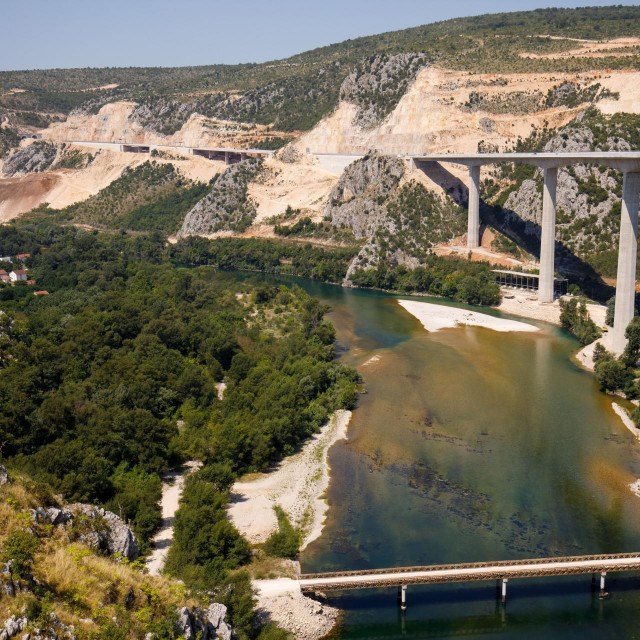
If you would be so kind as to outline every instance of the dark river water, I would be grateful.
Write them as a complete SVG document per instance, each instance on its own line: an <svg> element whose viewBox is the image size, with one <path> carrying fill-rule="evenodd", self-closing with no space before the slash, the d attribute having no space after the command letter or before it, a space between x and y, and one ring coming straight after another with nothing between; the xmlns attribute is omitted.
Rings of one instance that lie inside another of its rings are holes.
<svg viewBox="0 0 640 640"><path fill-rule="evenodd" d="M446 563L640 550L640 501L627 486L640 476L640 447L611 408L611 399L600 393L593 377L570 360L579 344L561 330L541 322L539 333L501 333L482 328L458 328L429 333L390 296L297 280L308 292L332 305L329 317L337 329L341 359L361 371L365 390L352 416L348 440L337 443L330 452L331 475L328 518L322 536L308 547L301 559L304 572ZM433 638L459 636L526 638L640 638L640 578L632 574L607 575L608 600L592 597L590 576L509 580L507 606L497 603L495 582L410 586L407 591L407 613L399 614L395 589L345 592L331 601L345 612L337 638Z"/></svg>

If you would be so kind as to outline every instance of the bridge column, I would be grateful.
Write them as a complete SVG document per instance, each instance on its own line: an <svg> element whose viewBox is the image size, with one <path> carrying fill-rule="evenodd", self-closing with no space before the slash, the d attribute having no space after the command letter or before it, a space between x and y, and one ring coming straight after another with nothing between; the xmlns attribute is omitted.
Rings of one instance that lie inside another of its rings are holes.
<svg viewBox="0 0 640 640"><path fill-rule="evenodd" d="M473 165L469 167L469 186L468 209L468 220L467 243L467 248L474 248L479 246L480 242L480 238L479 231L480 227L479 212L479 189L480 165Z"/></svg>
<svg viewBox="0 0 640 640"><path fill-rule="evenodd" d="M407 586L403 584L400 588L400 605L402 612L406 611L406 590Z"/></svg>
<svg viewBox="0 0 640 640"><path fill-rule="evenodd" d="M228 165L230 164L230 156L229 152L224 152L224 154L225 164Z"/></svg>
<svg viewBox="0 0 640 640"><path fill-rule="evenodd" d="M245 161L247 158L248 157L246 153L241 153L241 162Z"/></svg>
<svg viewBox="0 0 640 640"><path fill-rule="evenodd" d="M538 298L540 302L553 302L554 296L554 277L555 269L554 264L555 242L556 200L557 174L559 170L555 167L546 167L544 173L542 227L540 257L540 273Z"/></svg>
<svg viewBox="0 0 640 640"><path fill-rule="evenodd" d="M605 582L606 572L602 572L600 578L600 592L599 597L602 598L606 597L605 586Z"/></svg>
<svg viewBox="0 0 640 640"><path fill-rule="evenodd" d="M615 310L614 319L614 325L611 342L611 348L614 353L620 354L624 350L627 341L624 334L634 315L636 270L638 216L640 183L640 173L624 172L620 230Z"/></svg>
<svg viewBox="0 0 640 640"><path fill-rule="evenodd" d="M502 603L506 605L506 601L507 585L508 579L502 579L501 582L501 595Z"/></svg>

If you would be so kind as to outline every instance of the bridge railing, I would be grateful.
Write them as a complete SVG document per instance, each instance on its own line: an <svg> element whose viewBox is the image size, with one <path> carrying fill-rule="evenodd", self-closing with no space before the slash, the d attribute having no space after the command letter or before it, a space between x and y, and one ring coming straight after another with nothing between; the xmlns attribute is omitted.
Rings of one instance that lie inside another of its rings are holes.
<svg viewBox="0 0 640 640"><path fill-rule="evenodd" d="M486 568L495 568L528 565L537 565L559 563L572 563L608 560L640 559L640 553L618 553L616 554L608 554L573 556L561 556L550 558L520 559L489 562L481 562L420 566L385 568L303 574L297 575L297 580L311 580L325 578L391 574L441 571Z"/></svg>

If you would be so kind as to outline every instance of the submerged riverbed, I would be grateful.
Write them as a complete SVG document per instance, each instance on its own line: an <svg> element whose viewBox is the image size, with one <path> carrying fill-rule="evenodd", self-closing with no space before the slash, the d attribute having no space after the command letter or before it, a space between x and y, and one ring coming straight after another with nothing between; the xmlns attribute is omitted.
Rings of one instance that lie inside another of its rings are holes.
<svg viewBox="0 0 640 640"><path fill-rule="evenodd" d="M640 476L640 446L611 408L611 399L600 393L592 376L570 360L579 343L554 326L528 320L542 330L528 333L502 333L479 327L444 329L430 334L390 296L295 280L311 294L326 301L333 309L329 317L337 328L341 359L361 370L366 390L352 416L348 440L336 443L329 454L332 474L328 495L330 507L323 535L308 547L301 558L303 571L335 570L640 550L640 500L627 486ZM394 589L346 592L332 602L346 612L338 638L479 636L537 638L639 638L640 579L631 573L607 576L608 601L592 598L589 575L509 581L507 607L496 604L495 585L489 582L409 587L407 614L399 614Z"/></svg>

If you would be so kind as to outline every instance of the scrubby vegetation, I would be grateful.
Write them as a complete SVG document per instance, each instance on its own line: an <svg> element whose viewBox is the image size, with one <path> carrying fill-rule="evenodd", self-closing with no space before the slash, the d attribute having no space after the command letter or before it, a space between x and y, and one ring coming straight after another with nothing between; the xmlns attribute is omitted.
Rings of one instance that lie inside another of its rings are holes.
<svg viewBox="0 0 640 640"><path fill-rule="evenodd" d="M167 569L196 591L205 591L228 606L230 619L241 639L255 636L249 578L239 569L249 560L249 547L225 517L229 489L237 474L265 468L294 450L298 443L318 429L335 409L354 406L358 374L334 360L334 329L323 317L327 309L298 288L246 285L211 268L193 269L175 266L168 259L180 252L180 244L168 252L161 235L127 237L56 226L43 220L10 224L0 228L0 244L6 252L30 251L29 271L50 296L34 298L30 286L0 287L0 367L0 438L2 454L12 467L68 499L104 504L130 521L144 545L158 523L159 474L186 457L200 458L205 466L189 478L176 522L176 536ZM219 400L213 383L224 378L228 386L224 400Z"/></svg>
<svg viewBox="0 0 640 640"><path fill-rule="evenodd" d="M402 265L393 266L384 261L380 263L377 269L357 270L350 276L354 285L363 287L376 288L406 293L418 292L451 298L457 301L477 305L497 305L500 301L500 287L495 283L490 265L483 263L476 263L450 258L443 258L431 255L425 260L425 265L410 269Z"/></svg>
<svg viewBox="0 0 640 640"><path fill-rule="evenodd" d="M560 321L562 326L574 334L583 345L589 344L600 337L600 331L596 325L590 317L584 300L579 301L575 298L567 300L561 298L559 302L561 310Z"/></svg>
<svg viewBox="0 0 640 640"><path fill-rule="evenodd" d="M327 282L340 283L345 276L350 262L357 252L357 248L322 248L313 246L307 243L286 243L260 239L218 238L213 240L192 236L181 240L169 249L172 257L177 263L193 265L212 265L223 270L237 269L298 276L312 278Z"/></svg>
<svg viewBox="0 0 640 640"><path fill-rule="evenodd" d="M178 230L186 214L206 193L211 187L202 183L195 183L184 177L173 164L148 161L141 165L124 171L122 175L94 196L60 210L44 209L47 215L58 221L70 221L87 224L102 228L126 229L140 231L160 230L166 233L173 233Z"/></svg>

